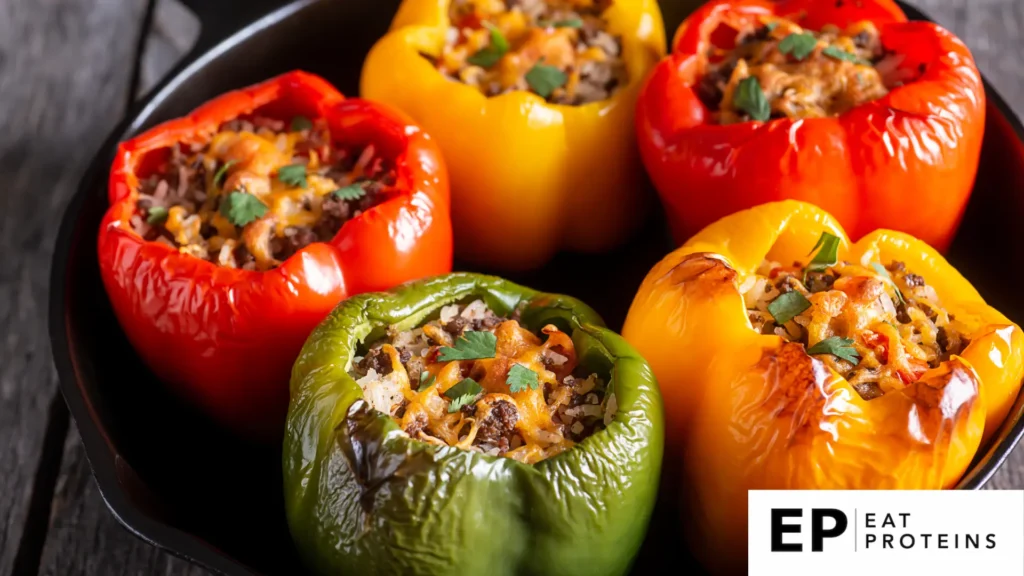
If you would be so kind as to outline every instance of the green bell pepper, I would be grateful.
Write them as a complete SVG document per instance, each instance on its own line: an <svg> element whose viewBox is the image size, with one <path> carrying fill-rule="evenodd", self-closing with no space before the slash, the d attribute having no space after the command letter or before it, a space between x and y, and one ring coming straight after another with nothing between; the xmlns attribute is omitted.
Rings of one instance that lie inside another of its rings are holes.
<svg viewBox="0 0 1024 576"><path fill-rule="evenodd" d="M537 292L495 277L458 273L406 284L390 292L364 294L345 301L310 335L293 369L283 460L286 508L291 532L306 563L320 575L377 574L485 574L496 576L519 574L610 575L626 573L644 538L655 501L662 457L663 433L662 402L650 367L624 339L607 329L595 311L574 298ZM437 316L441 306L481 298L496 314L507 315L522 304L521 324L534 332L551 323L572 336L581 366L604 377L619 406L611 423L567 451L530 466L511 459L421 442L406 435L391 417L371 409L348 371L360 346L383 337L389 325L408 331Z"/></svg>

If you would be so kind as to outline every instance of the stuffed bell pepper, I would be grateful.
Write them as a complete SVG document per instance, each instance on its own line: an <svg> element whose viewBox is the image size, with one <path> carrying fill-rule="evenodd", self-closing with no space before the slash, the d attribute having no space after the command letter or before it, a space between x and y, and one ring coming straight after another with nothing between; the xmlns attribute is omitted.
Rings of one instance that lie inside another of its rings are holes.
<svg viewBox="0 0 1024 576"><path fill-rule="evenodd" d="M520 271L541 265L560 249L598 253L621 243L641 220L648 202L644 189L643 171L633 136L635 101L644 78L666 51L663 24L656 0L404 0L388 34L369 53L362 76L362 96L396 105L438 139L451 172L456 256L479 265Z"/></svg>
<svg viewBox="0 0 1024 576"><path fill-rule="evenodd" d="M307 335L339 301L351 294L390 287L407 280L449 271L452 257L447 174L439 151L429 137L397 113L379 104L345 98L322 78L294 71L252 87L219 96L183 118L164 123L120 145L109 179L109 205L98 238L100 272L115 312L131 343L153 372L226 425L259 439L279 437L288 401L287 385L290 369Z"/></svg>
<svg viewBox="0 0 1024 576"><path fill-rule="evenodd" d="M931 22L909 22L893 0L716 0L705 5L688 18L677 31L672 54L657 66L638 100L637 134L645 166L654 181L680 244L703 227L728 214L766 202L786 199L807 200L830 211L855 240L880 227L906 232L943 251L949 246L968 200L977 171L985 121L985 91L969 49L950 32Z"/></svg>
<svg viewBox="0 0 1024 576"><path fill-rule="evenodd" d="M306 563L318 574L489 574L495 576L520 574L607 575L625 573L643 540L657 493L663 438L661 399L647 363L622 338L607 329L589 306L569 297L539 293L494 277L460 273L409 283L390 292L359 295L343 303L311 334L294 368L283 460L287 514L291 532Z"/></svg>
<svg viewBox="0 0 1024 576"><path fill-rule="evenodd" d="M623 334L652 365L665 399L670 460L682 461L693 549L717 573L745 573L738 550L746 550L746 494L748 489L938 489L954 487L980 448L1005 419L1024 378L1024 336L1018 326L986 304L973 287L931 247L904 233L876 230L852 245L835 218L811 204L784 200L733 214L706 228L652 269L634 299Z"/></svg>

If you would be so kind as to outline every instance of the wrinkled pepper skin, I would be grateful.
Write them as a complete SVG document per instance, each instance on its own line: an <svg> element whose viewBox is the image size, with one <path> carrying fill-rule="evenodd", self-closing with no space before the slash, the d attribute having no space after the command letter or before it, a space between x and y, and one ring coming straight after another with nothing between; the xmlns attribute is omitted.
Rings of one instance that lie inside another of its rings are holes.
<svg viewBox="0 0 1024 576"><path fill-rule="evenodd" d="M1024 336L1018 326L986 304L973 287L933 249L904 233L876 230L852 245L836 219L807 202L783 201L742 211L710 225L652 269L635 297L622 333L652 365L666 403L667 467L679 465L687 486L683 491L692 550L717 574L746 573L745 556L735 551L746 550L747 489L934 489L954 487L984 441L989 438L1006 416L1024 378ZM767 256L776 262L807 261L809 250L824 230L842 238L838 259L856 262L869 253L886 262L897 260L925 278L949 312L975 329L964 354L940 365L903 390L867 402L826 364L805 354L802 344L787 344L777 335L762 335L751 328L738 287Z"/></svg>
<svg viewBox="0 0 1024 576"><path fill-rule="evenodd" d="M204 104L186 117L169 121L119 145L109 180L109 208L102 222L98 242L101 275L114 310L131 343L154 373L223 424L243 435L260 441L280 439L288 403L287 384L292 364L310 331L343 299L351 294L388 288L403 281L450 271L452 254L447 173L437 144L400 114L380 105L357 99L346 99L323 79L307 73L291 72L255 86L225 94ZM330 242L310 244L274 269L262 272L222 267L137 236L129 222L136 205L139 179L155 169L161 151L179 143L205 142L223 122L257 110L286 118L295 115L326 119L338 145L364 146L372 143L396 164L398 194L345 224Z"/></svg>
<svg viewBox="0 0 1024 576"><path fill-rule="evenodd" d="M649 203L643 172L633 133L635 102L645 76L665 53L665 31L656 0L617 0L606 13L611 32L622 36L630 82L605 101L579 106L551 105L533 93L515 92L488 98L474 88L445 78L421 53L438 55L445 40L450 0L404 0L387 35L373 47L364 65L360 92L364 97L392 104L407 113L439 141L452 176L453 220L458 258L494 269L521 271L539 267L561 249L584 252L601 252L620 244L641 221Z"/></svg>
<svg viewBox="0 0 1024 576"><path fill-rule="evenodd" d="M391 292L360 295L343 303L311 334L293 370L283 459L287 514L291 532L306 563L320 575L335 576L346 574L489 574L497 576L520 574L601 575L625 573L644 537L657 493L663 437L661 400L648 365L624 339L603 327L601 319L586 305L569 297L539 293L494 277L459 273L407 284ZM506 458L426 444L408 437L390 417L367 408L360 388L348 373L356 346L381 336L388 325L406 329L419 325L445 305L471 297L483 299L496 312L507 313L524 301L523 325L535 330L551 322L572 335L582 366L608 375L619 406L611 424L566 452L531 466Z"/></svg>
<svg viewBox="0 0 1024 576"><path fill-rule="evenodd" d="M909 22L893 0L831 1L797 0L724 0L707 3L687 19L676 32L673 52L656 67L640 96L637 111L637 134L644 163L656 186L679 244L720 217L767 202L788 199L809 201L831 212L855 240L876 229L885 228L907 232L944 252L950 245L972 190L978 166L985 121L985 93L980 74L967 47L951 33L930 22ZM898 69L912 72L913 78L882 97L836 117L715 125L711 112L694 92L704 73L703 55L712 44L711 37L721 24L736 25L769 15L789 17L812 31L826 24L845 25L867 19L877 24L884 48L904 58Z"/></svg>

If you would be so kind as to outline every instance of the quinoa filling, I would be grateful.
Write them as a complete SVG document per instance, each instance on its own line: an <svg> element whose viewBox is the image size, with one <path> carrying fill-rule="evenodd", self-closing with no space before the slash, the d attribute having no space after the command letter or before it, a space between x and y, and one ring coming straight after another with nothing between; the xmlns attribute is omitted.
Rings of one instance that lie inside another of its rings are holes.
<svg viewBox="0 0 1024 576"><path fill-rule="evenodd" d="M497 316L481 299L442 307L438 317L413 330L389 329L385 338L372 344L363 356L354 357L350 374L363 390L366 401L377 410L392 417L409 436L425 442L509 458L532 464L565 451L611 422L617 409L614 393L610 393L604 379L579 367L572 338L552 325L544 326L539 336L519 325L517 312L508 317Z"/></svg>
<svg viewBox="0 0 1024 576"><path fill-rule="evenodd" d="M446 43L438 58L429 58L447 78L473 86L489 97L513 91L530 91L555 104L578 105L605 100L628 81L625 63L622 58L622 39L607 32L607 24L602 15L613 0L452 0L449 10L451 25L447 32Z"/></svg>
<svg viewBox="0 0 1024 576"><path fill-rule="evenodd" d="M837 116L865 103L883 97L895 84L895 59L886 57L877 28L869 21L855 23L842 30L830 24L817 32L805 30L795 23L785 19L766 19L757 26L738 31L734 48L727 50L713 48L709 54L706 72L697 87L697 94L705 105L715 113L717 123L723 124L784 118L796 119Z"/></svg>
<svg viewBox="0 0 1024 576"><path fill-rule="evenodd" d="M821 360L850 383L865 400L871 400L916 381L928 370L962 352L969 344L969 329L944 309L934 289L900 262L866 262L862 263L836 262L835 255L839 239L825 233L821 250L808 266L798 262L790 266L766 260L740 287L752 328L763 334L775 334L787 341L804 344L808 354Z"/></svg>
<svg viewBox="0 0 1024 576"><path fill-rule="evenodd" d="M289 123L260 115L226 121L206 143L172 146L165 161L150 176L140 179L137 210L130 220L134 230L146 240L165 243L184 253L227 267L254 270L270 270L310 243L330 241L346 222L387 199L395 182L394 168L370 146L355 150L335 147L326 121L295 117Z"/></svg>

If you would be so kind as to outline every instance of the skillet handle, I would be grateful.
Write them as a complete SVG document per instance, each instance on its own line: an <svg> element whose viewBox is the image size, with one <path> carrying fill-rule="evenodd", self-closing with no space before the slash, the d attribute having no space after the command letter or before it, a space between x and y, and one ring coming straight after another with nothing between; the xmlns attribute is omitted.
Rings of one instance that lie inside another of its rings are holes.
<svg viewBox="0 0 1024 576"><path fill-rule="evenodd" d="M290 3L288 0L178 0L196 15L201 27L198 39L190 52L191 56L202 54L239 30L274 10Z"/></svg>

